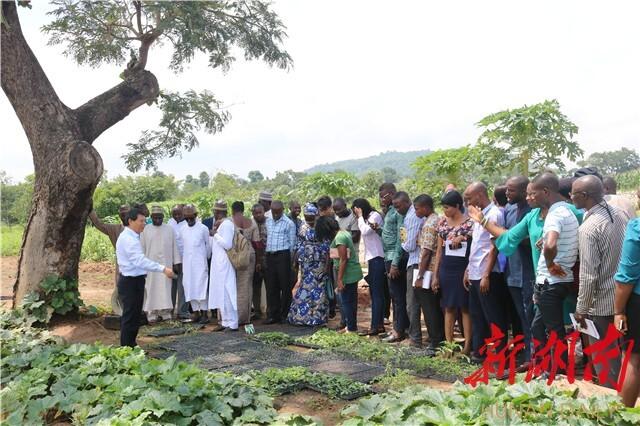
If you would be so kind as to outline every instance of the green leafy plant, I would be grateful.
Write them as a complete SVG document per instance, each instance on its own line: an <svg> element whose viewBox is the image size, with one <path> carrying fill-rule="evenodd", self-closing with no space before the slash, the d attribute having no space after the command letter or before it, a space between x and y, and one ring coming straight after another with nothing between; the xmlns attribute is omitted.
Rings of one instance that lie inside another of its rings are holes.
<svg viewBox="0 0 640 426"><path fill-rule="evenodd" d="M446 358L453 358L456 353L460 352L461 348L460 344L456 342L443 341L436 350L436 354L441 357Z"/></svg>
<svg viewBox="0 0 640 426"><path fill-rule="evenodd" d="M584 397L580 397L577 390L565 390L536 381L528 383L522 381L510 386L505 381L495 381L473 388L461 383L454 385L453 389L444 391L431 388L415 386L396 392L391 392L362 399L342 411L343 415L349 417L342 425L418 424L439 425L528 425L541 424L629 426L640 422L640 410L636 408L626 408L614 395Z"/></svg>
<svg viewBox="0 0 640 426"><path fill-rule="evenodd" d="M186 363L176 361L173 357L163 360L147 358L141 349L80 344L65 345L45 330L31 328L30 319L24 317L23 311L12 313L0 312L1 361L0 396L3 402L0 414L4 424L11 425L64 423L83 424L269 424L277 418L271 399L262 391L226 374L215 374Z"/></svg>
<svg viewBox="0 0 640 426"><path fill-rule="evenodd" d="M405 369L400 369L394 368L389 365L386 368L384 375L379 376L375 379L375 383L382 388L388 390L399 390L416 384L416 377L412 375L410 371Z"/></svg>
<svg viewBox="0 0 640 426"><path fill-rule="evenodd" d="M292 367L283 369L271 368L260 371L254 371L249 373L244 376L244 380L253 386L263 389L272 396L278 396L287 393L293 392L301 389L307 387L327 395L331 398L343 398L355 395L365 394L370 392L370 386L353 380L345 376L311 371L303 367Z"/></svg>
<svg viewBox="0 0 640 426"><path fill-rule="evenodd" d="M80 298L77 281L71 280L65 280L54 275L50 275L43 280L40 286L41 293L32 292L27 294L23 300L21 307L40 322L44 323L48 323L54 313L64 315L85 305Z"/></svg>
<svg viewBox="0 0 640 426"><path fill-rule="evenodd" d="M293 343L294 339L286 333L280 332L260 332L262 333L255 334L254 337L257 340L269 345L282 347L287 346Z"/></svg>

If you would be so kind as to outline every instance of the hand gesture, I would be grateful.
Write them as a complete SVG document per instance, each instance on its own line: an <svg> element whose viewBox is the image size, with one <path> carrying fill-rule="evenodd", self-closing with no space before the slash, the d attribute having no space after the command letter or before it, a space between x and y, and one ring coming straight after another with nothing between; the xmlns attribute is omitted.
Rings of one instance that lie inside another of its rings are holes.
<svg viewBox="0 0 640 426"><path fill-rule="evenodd" d="M344 284L342 280L338 279L337 281L337 285L336 292L341 293L344 289L345 288Z"/></svg>
<svg viewBox="0 0 640 426"><path fill-rule="evenodd" d="M552 263L548 268L550 274L554 276L564 277L568 274L563 270L561 266L555 263Z"/></svg>
<svg viewBox="0 0 640 426"><path fill-rule="evenodd" d="M574 313L574 317L576 321L580 326L581 328L585 329L587 328L586 317L586 316L580 313L576 312Z"/></svg>
<svg viewBox="0 0 640 426"><path fill-rule="evenodd" d="M489 278L490 277L486 276L481 279L479 289L481 294L485 294L486 295L490 290L490 283Z"/></svg>
<svg viewBox="0 0 640 426"><path fill-rule="evenodd" d="M167 278L173 279L175 275L172 269L165 266L163 272Z"/></svg>
<svg viewBox="0 0 640 426"><path fill-rule="evenodd" d="M432 277L431 284L431 288L434 293L438 293L440 287L439 280L437 277L437 274L433 274Z"/></svg>
<svg viewBox="0 0 640 426"><path fill-rule="evenodd" d="M414 287L417 288L423 288L423 283L424 279L422 278L416 279Z"/></svg>
<svg viewBox="0 0 640 426"><path fill-rule="evenodd" d="M471 205L469 205L467 209L469 217L470 217L476 222L481 223L484 218L484 216L482 212L478 207Z"/></svg>
<svg viewBox="0 0 640 426"><path fill-rule="evenodd" d="M463 276L463 285L465 289L465 290L469 291L469 289L471 285L470 281L468 277L468 272L466 269Z"/></svg>
<svg viewBox="0 0 640 426"><path fill-rule="evenodd" d="M627 319L626 314L618 314L614 316L614 325L622 334L626 334L627 332Z"/></svg>
<svg viewBox="0 0 640 426"><path fill-rule="evenodd" d="M353 210L353 211L357 218L363 217L362 216L362 209L358 207L354 207Z"/></svg>
<svg viewBox="0 0 640 426"><path fill-rule="evenodd" d="M390 267L389 278L394 279L395 279L399 278L400 274L400 272L397 266L393 265Z"/></svg>

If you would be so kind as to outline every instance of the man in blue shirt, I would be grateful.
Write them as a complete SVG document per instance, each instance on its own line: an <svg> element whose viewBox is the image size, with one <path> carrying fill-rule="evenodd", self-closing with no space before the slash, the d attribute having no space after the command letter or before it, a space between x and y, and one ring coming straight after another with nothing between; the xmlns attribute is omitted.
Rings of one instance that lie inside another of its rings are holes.
<svg viewBox="0 0 640 426"><path fill-rule="evenodd" d="M533 320L533 284L535 277L532 260L531 247L528 241L523 240L513 254L507 257L508 261L505 275L509 292L513 301L517 315L514 320L518 322L524 338L524 347L523 358L518 361L528 361L531 356L531 324ZM531 209L526 201L526 190L529 180L523 176L514 176L506 181L506 195L508 204L505 209L505 228L509 229L518 224ZM518 327L514 327L514 335L518 334Z"/></svg>
<svg viewBox="0 0 640 426"><path fill-rule="evenodd" d="M265 281L267 293L267 318L264 324L271 324L286 320L291 302L292 296L292 253L296 245L296 228L294 223L283 213L284 207L281 201L276 200L271 203L271 217L266 218L267 235L266 250L266 266Z"/></svg>
<svg viewBox="0 0 640 426"><path fill-rule="evenodd" d="M640 218L635 218L628 223L617 273L614 278L616 282L614 309L614 324L618 330L625 334L626 345L633 343L633 348L628 363L620 395L624 404L629 407L634 407L637 399L640 395Z"/></svg>
<svg viewBox="0 0 640 426"><path fill-rule="evenodd" d="M120 273L117 286L123 308L120 331L120 342L121 346L135 347L143 304L146 272L162 272L171 279L175 276L171 268L164 266L145 257L140 241L140 233L145 229L145 215L138 208L132 208L129 212L127 218L127 225L116 241L116 255Z"/></svg>

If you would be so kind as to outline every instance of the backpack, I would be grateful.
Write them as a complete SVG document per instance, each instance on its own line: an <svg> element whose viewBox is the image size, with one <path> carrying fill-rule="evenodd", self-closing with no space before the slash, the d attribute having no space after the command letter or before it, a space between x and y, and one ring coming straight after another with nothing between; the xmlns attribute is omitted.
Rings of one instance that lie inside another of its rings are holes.
<svg viewBox="0 0 640 426"><path fill-rule="evenodd" d="M236 271L247 269L250 264L250 258L252 247L250 242L242 233L238 227L234 227L234 231L233 244L231 249L227 250L227 254L230 262Z"/></svg>

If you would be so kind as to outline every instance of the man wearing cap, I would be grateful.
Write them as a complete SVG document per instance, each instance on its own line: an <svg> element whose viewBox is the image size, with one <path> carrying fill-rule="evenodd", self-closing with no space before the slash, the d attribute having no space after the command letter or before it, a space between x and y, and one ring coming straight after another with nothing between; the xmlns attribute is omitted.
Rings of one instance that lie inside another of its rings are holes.
<svg viewBox="0 0 640 426"><path fill-rule="evenodd" d="M219 199L214 206L214 213L215 223L212 231L211 244L212 253L211 260L209 298L209 309L217 309L220 314L221 321L213 331L220 331L224 330L233 331L238 331L238 317L236 273L229 259L227 252L233 245L235 226L231 220L227 218L227 205L225 201Z"/></svg>
<svg viewBox="0 0 640 426"><path fill-rule="evenodd" d="M118 289L122 302L123 310L121 318L120 337L120 345L125 346L135 347L143 304L146 273L151 272L163 272L167 278L173 278L174 274L172 269L148 258L144 255L140 240L140 235L145 227L145 215L136 208L132 208L127 214L127 225L118 238L116 244L116 255L118 264L120 268L120 274L118 282Z"/></svg>
<svg viewBox="0 0 640 426"><path fill-rule="evenodd" d="M174 272L178 272L181 267L181 258L173 228L169 225L163 223L164 215L163 209L158 206L152 206L151 213L152 225L146 226L139 238L146 257L161 264L173 265ZM147 277L145 288L145 298L143 309L147 316L149 323L171 318L173 306L171 294L172 286L172 280L165 277L161 272L150 272Z"/></svg>
<svg viewBox="0 0 640 426"><path fill-rule="evenodd" d="M112 244L115 250L117 239L124 229L127 223L127 216L130 209L126 204L119 207L119 217L122 223L120 224L111 224L102 222L98 217L94 209L89 214L89 218L95 227L97 229L108 237ZM119 269L116 261L115 274L115 287L111 299L112 309L115 314L119 316L122 312L122 309L118 294L117 285L119 274Z"/></svg>
<svg viewBox="0 0 640 426"><path fill-rule="evenodd" d="M190 303L193 313L192 319L201 323L207 323L207 299L208 269L208 259L211 254L211 247L208 227L196 221L197 213L196 208L192 205L188 205L183 208L183 213L187 226L181 229L181 237L184 245L183 264L183 286L185 294L185 300Z"/></svg>
<svg viewBox="0 0 640 426"><path fill-rule="evenodd" d="M262 205L264 209L264 214L266 218L270 218L272 217L271 206L273 198L272 199L272 195L270 192L262 191L264 192L260 192L259 197L258 203Z"/></svg>

